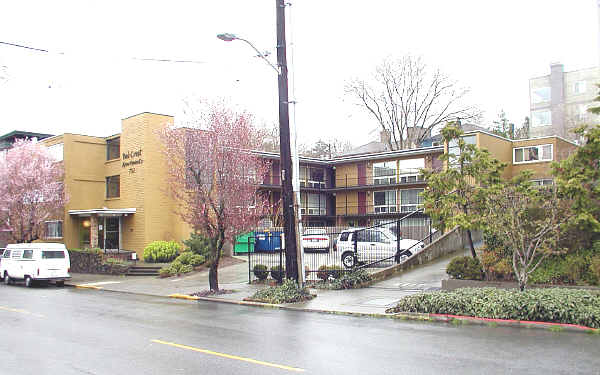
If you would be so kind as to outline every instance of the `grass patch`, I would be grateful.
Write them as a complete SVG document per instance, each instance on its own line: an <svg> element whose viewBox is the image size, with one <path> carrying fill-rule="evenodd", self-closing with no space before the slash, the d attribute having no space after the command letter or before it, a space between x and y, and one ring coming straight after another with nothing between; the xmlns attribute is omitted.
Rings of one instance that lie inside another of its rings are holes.
<svg viewBox="0 0 600 375"><path fill-rule="evenodd" d="M387 310L388 313L407 312L447 314L486 318L549 322L575 324L596 328L600 328L600 291L578 290L559 288L533 289L522 292L515 289L507 290L492 288L463 288L452 291L444 291L429 293L421 293L405 297L394 307Z"/></svg>

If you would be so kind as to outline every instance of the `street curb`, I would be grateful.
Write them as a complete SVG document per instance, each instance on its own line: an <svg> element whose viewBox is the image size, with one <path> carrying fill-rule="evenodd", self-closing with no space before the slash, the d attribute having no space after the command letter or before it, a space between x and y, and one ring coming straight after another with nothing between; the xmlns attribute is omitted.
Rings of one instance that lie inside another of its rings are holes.
<svg viewBox="0 0 600 375"><path fill-rule="evenodd" d="M72 286L79 289L87 289L102 290L102 288L97 286L87 285L76 285L64 284L67 286Z"/></svg>
<svg viewBox="0 0 600 375"><path fill-rule="evenodd" d="M178 299L193 300L197 300L200 298L196 296L192 296L183 294L176 293L174 294L169 295L166 297Z"/></svg>
<svg viewBox="0 0 600 375"><path fill-rule="evenodd" d="M334 310L316 309L277 304L272 304L259 302L230 300L210 297L205 297L191 296L177 293L168 295L157 295L153 294L105 289L95 286L64 284L67 286L84 289L90 289L116 293L173 299L196 301L212 302L243 306L249 306L268 309L273 309L302 312L309 312L323 314L358 317L380 318L399 320L411 320L425 322L460 324L470 324L532 329L542 329L554 331L564 331L584 333L600 334L600 329L596 329L584 326L572 324L545 322L509 320L485 318L444 314L422 313L403 312L395 313L368 313Z"/></svg>
<svg viewBox="0 0 600 375"><path fill-rule="evenodd" d="M423 313L399 312L394 314L394 319L409 320L418 320L458 324L472 324L494 326L512 327L519 328L534 328L555 331L583 332L600 334L600 329L595 329L591 327L573 324L536 321L529 321L515 320L487 318L446 314Z"/></svg>

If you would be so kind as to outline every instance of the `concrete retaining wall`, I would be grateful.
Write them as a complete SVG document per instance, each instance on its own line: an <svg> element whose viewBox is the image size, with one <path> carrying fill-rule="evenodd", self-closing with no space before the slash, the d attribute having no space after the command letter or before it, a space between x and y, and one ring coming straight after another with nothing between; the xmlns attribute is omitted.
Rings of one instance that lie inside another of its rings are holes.
<svg viewBox="0 0 600 375"><path fill-rule="evenodd" d="M446 233L426 247L419 253L413 256L403 263L392 266L376 272L372 274L372 278L377 281L386 279L394 275L417 266L459 251L463 251L468 245L468 241L465 234L458 228L454 228L451 232ZM472 236L474 243L481 239L481 233L473 232Z"/></svg>

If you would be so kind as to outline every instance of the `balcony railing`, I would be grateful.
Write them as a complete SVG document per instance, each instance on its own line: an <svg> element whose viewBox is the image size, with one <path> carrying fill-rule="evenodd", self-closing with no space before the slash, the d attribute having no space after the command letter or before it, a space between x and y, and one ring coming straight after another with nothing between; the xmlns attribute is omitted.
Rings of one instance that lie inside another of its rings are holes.
<svg viewBox="0 0 600 375"><path fill-rule="evenodd" d="M420 171L400 171L397 173L388 175L368 176L360 176L360 177L344 175L345 176L336 176L335 185L336 188L347 188L369 186L387 186L400 185L421 184L425 182L423 175L418 172Z"/></svg>
<svg viewBox="0 0 600 375"><path fill-rule="evenodd" d="M322 180L302 179L301 177L300 182L300 187L310 189L327 189L333 187L331 181L327 179ZM261 185L264 186L281 186L281 179L279 175L268 174L264 176Z"/></svg>
<svg viewBox="0 0 600 375"><path fill-rule="evenodd" d="M413 202L407 203L372 204L356 204L355 202L349 203L342 202L337 201L335 213L338 216L352 216L375 215L373 216L382 215L400 215L416 211L422 207L422 203Z"/></svg>

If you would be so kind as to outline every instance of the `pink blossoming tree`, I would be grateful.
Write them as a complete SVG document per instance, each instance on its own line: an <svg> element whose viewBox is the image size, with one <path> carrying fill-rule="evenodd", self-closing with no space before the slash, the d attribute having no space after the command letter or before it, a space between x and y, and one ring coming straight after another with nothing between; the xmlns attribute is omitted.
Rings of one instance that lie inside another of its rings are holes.
<svg viewBox="0 0 600 375"><path fill-rule="evenodd" d="M182 219L192 227L194 231L208 238L211 244L209 263L209 285L211 291L218 292L218 265L226 241L234 241L236 236L254 228L258 221L265 213L269 204L257 191L259 184L267 170L267 163L251 151L258 149L261 140L249 114L232 110L221 103L207 104L203 103L199 112L197 106L186 127L168 127L161 134L165 149L168 173L167 189L178 204L178 213Z"/></svg>
<svg viewBox="0 0 600 375"><path fill-rule="evenodd" d="M27 140L17 140L14 145L0 156L0 224L10 240L19 243L28 243L44 237L44 222L51 219L64 218L64 209L67 199L64 189L63 179L64 171L63 164L53 158L46 147L36 142Z"/></svg>

